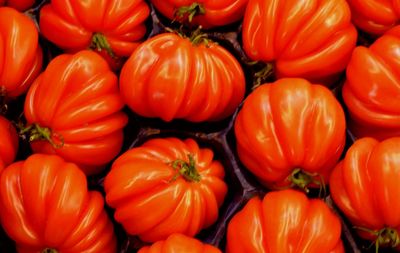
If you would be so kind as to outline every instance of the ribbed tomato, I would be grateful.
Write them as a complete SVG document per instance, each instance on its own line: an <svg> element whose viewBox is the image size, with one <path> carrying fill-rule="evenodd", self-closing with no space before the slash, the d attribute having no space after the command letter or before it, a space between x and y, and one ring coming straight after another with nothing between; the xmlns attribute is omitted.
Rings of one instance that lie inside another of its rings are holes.
<svg viewBox="0 0 400 253"><path fill-rule="evenodd" d="M266 0L249 0L243 23L243 46L246 53L251 59L274 64L276 77L301 77L313 82L331 84L346 67L357 40L357 32L351 21L351 15L349 7L345 0L276 0L272 1Z"/></svg>
<svg viewBox="0 0 400 253"><path fill-rule="evenodd" d="M35 2L35 0L0 0L0 6L3 5L5 5L11 7L20 11L24 11L33 6Z"/></svg>
<svg viewBox="0 0 400 253"><path fill-rule="evenodd" d="M330 172L336 164L343 150L345 142L345 116L341 106L330 90L323 86L311 84L303 79L288 78L279 80L274 83L262 85L250 94L247 98L235 121L235 133L239 158L248 169L267 187L274 189L289 185L296 186L307 190L307 184L322 184L321 181L328 182Z"/></svg>
<svg viewBox="0 0 400 253"><path fill-rule="evenodd" d="M25 131L31 132L31 145L34 152L47 153L56 153L68 161L76 163L83 169L86 174L93 174L98 172L120 152L123 140L123 128L127 123L127 117L121 110L124 105L119 93L117 76L111 71L105 60L92 51L82 51L73 55L61 55L52 60L46 70L39 76L31 87L26 97L24 113L29 125Z"/></svg>
<svg viewBox="0 0 400 253"><path fill-rule="evenodd" d="M113 232L113 226L104 209L104 200L99 192L88 191L86 177L76 165L66 162L58 156L50 155L35 154L23 161L12 164L3 171L0 178L0 217L2 225L6 232L16 243L19 253L50 253L77 252L116 253L116 238Z"/></svg>
<svg viewBox="0 0 400 253"><path fill-rule="evenodd" d="M151 0L152 3L158 11L171 20L179 20L182 22L188 21L193 24L200 25L204 28L210 28L230 24L240 20L243 16L248 0L219 0L221 1L209 0Z"/></svg>
<svg viewBox="0 0 400 253"><path fill-rule="evenodd" d="M15 158L18 150L18 136L16 130L9 120L1 116L0 117L0 170L14 161Z"/></svg>
<svg viewBox="0 0 400 253"><path fill-rule="evenodd" d="M351 59L347 68L347 79L343 88L343 98L351 117L350 128L354 135L361 137L367 136L376 138L381 140L383 139L400 135L400 102L399 104L400 91L400 26L397 26L378 39L368 48L361 46L357 47L354 51Z"/></svg>
<svg viewBox="0 0 400 253"><path fill-rule="evenodd" d="M192 237L201 230L213 224L218 219L218 210L222 203L227 192L227 186L223 180L224 170L220 162L213 160L213 152L209 149L201 149L193 139L182 140L175 138L158 138L149 140L141 146L131 149L118 158L113 164L111 169L104 182L107 203L115 209L115 220L121 224L129 234L138 236L144 241L153 242L166 239L170 235L174 233L181 233Z"/></svg>
<svg viewBox="0 0 400 253"><path fill-rule="evenodd" d="M25 92L34 80L41 70L42 64L42 51L38 42L38 32L33 21L28 18L28 17L12 8L6 7L0 7L0 37L2 38L0 42L0 97L4 96L13 98L18 96Z"/></svg>
<svg viewBox="0 0 400 253"><path fill-rule="evenodd" d="M400 19L400 1L398 0L347 0L350 6L352 13L352 19L355 25L366 32L377 36L384 33L394 26L399 23Z"/></svg>
<svg viewBox="0 0 400 253"><path fill-rule="evenodd" d="M164 241L159 241L155 243L151 246L144 247L139 250L138 253L222 253L220 250L210 245L205 244L193 238L180 234L174 234L170 236Z"/></svg>
<svg viewBox="0 0 400 253"><path fill-rule="evenodd" d="M146 41L136 49L122 69L120 79L121 92L128 106L136 113L145 117L158 117L166 121L170 121L174 119L183 119L195 122L220 120L232 114L243 98L245 90L245 80L243 71L239 63L227 50L212 41L204 41L201 36L189 40L173 33L165 33L156 36Z"/></svg>
<svg viewBox="0 0 400 253"><path fill-rule="evenodd" d="M351 222L362 237L376 242L376 247L383 246L387 246L400 249L400 175L399 171L400 165L400 137L394 137L381 142L371 138L363 138L356 141L349 149L343 161L339 163L332 173L330 184L331 195L334 201Z"/></svg>
<svg viewBox="0 0 400 253"><path fill-rule="evenodd" d="M233 217L228 226L227 237L227 253L263 253L267 252L274 253L345 253L341 237L341 224L339 219L322 200L316 199L308 199L303 193L292 190L279 191L267 193L263 200L255 197L248 202L244 208Z"/></svg>
<svg viewBox="0 0 400 253"><path fill-rule="evenodd" d="M146 32L146 28L144 22L149 15L149 8L145 1L141 0L107 0L101 1L95 0L83 1L61 0L51 0L51 2L43 7L40 12L40 28L43 35L48 39L59 47L70 52L74 52L91 47L95 49L107 51L109 54L117 56L129 56L138 45Z"/></svg>

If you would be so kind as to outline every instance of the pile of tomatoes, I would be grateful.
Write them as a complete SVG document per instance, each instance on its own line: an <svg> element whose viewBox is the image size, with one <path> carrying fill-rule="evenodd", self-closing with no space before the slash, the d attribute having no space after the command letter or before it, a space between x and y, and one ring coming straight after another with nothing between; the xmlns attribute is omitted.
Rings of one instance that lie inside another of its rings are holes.
<svg viewBox="0 0 400 253"><path fill-rule="evenodd" d="M0 253L131 253L222 253L286 253L396 252L400 247L400 24L400 0L197 0L0 0Z"/></svg>

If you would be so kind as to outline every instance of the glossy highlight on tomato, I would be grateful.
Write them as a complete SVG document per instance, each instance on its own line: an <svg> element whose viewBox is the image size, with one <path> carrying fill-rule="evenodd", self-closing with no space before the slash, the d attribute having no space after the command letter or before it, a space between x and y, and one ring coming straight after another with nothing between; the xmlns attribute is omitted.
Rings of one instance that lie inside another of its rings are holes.
<svg viewBox="0 0 400 253"><path fill-rule="evenodd" d="M237 144L238 155L243 164L266 186L273 189L277 189L287 186L296 186L307 190L308 186L315 187L316 183L323 187L322 182L327 183L331 171L337 163L344 148L345 140L345 116L341 106L330 90L323 86L312 84L303 79L291 78L285 78L270 84L261 85L248 96L235 121L234 127Z"/></svg>
<svg viewBox="0 0 400 253"><path fill-rule="evenodd" d="M264 198L254 197L246 204L244 208L235 215L229 223L227 235L227 253L242 253L246 252L257 253L339 253L345 253L341 237L341 224L339 219L321 199L310 199L303 193L292 190L268 192Z"/></svg>
<svg viewBox="0 0 400 253"><path fill-rule="evenodd" d="M0 217L2 225L9 237L15 241L19 253L34 253L50 252L54 253L73 252L117 253L116 238L113 230L113 226L104 209L104 200L99 192L88 191L86 178L82 171L74 164L66 162L58 156L52 155L35 154L29 157L24 161L17 162L7 167L0 176Z"/></svg>
<svg viewBox="0 0 400 253"><path fill-rule="evenodd" d="M12 163L15 159L18 149L18 137L17 132L15 128L9 120L8 120L4 117L0 115L0 171L6 166Z"/></svg>
<svg viewBox="0 0 400 253"><path fill-rule="evenodd" d="M168 122L174 119L184 119L191 122L214 121L224 119L232 114L244 97L245 87L245 80L243 71L239 63L227 50L212 41L204 41L201 37L196 37L191 41L174 33L163 33L148 40L138 47L128 60L121 71L120 82L121 93L127 105L136 113L144 117L159 118Z"/></svg>
<svg viewBox="0 0 400 253"><path fill-rule="evenodd" d="M38 32L33 21L23 14L12 8L8 7L0 7L0 37L2 38L0 42L0 96L14 98L26 92L29 87L41 70L42 66L42 51L38 41Z"/></svg>
<svg viewBox="0 0 400 253"><path fill-rule="evenodd" d="M19 11L24 11L31 7L35 4L36 1L34 0L0 0L0 6L5 5L13 8Z"/></svg>
<svg viewBox="0 0 400 253"><path fill-rule="evenodd" d="M345 0L260 0L249 0L243 22L243 47L247 55L253 60L274 64L276 78L289 77L298 77L305 78L309 81L331 85L345 69L357 39L357 32L351 21L351 15L349 7Z"/></svg>
<svg viewBox="0 0 400 253"><path fill-rule="evenodd" d="M192 139L183 140L172 138L162 138L150 139L141 146L133 148L122 155L113 163L111 170L105 179L104 184L106 195L106 202L115 209L114 219L120 223L128 234L137 236L142 240L148 242L154 242L165 239L172 234L181 233L190 236L196 235L201 229L209 227L217 220L219 208L222 204L227 193L227 186L223 179L225 174L224 169L220 162L213 160L213 151L206 148L199 148L198 144Z"/></svg>
<svg viewBox="0 0 400 253"><path fill-rule="evenodd" d="M77 164L87 175L99 173L120 151L123 141L123 129L129 118L120 110L125 106L119 93L117 76L112 72L104 59L92 51L82 51L73 55L61 55L52 60L43 73L39 76L31 87L26 98L24 112L28 125L26 131L31 133L31 146L34 152L39 153L58 154L66 160Z"/></svg>

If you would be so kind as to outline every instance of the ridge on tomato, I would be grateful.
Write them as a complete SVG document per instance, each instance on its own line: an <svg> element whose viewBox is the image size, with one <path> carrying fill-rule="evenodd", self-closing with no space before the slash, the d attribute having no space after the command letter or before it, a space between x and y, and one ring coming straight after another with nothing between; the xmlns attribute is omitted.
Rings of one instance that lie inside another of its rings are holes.
<svg viewBox="0 0 400 253"><path fill-rule="evenodd" d="M165 239L173 233L180 233L190 236L196 235L201 229L206 228L214 224L218 217L218 211L223 202L227 192L227 186L223 180L225 173L220 162L213 160L213 151L206 148L199 148L198 144L192 139L182 140L175 138L158 138L149 140L142 145L131 149L116 159L104 182L104 187L106 195L106 202L115 209L114 219L121 224L128 234L137 236L142 240L148 242L154 242Z"/></svg>
<svg viewBox="0 0 400 253"><path fill-rule="evenodd" d="M18 137L17 132L12 123L2 116L0 114L0 171L6 166L12 163L15 159L18 149Z"/></svg>
<svg viewBox="0 0 400 253"><path fill-rule="evenodd" d="M28 92L25 102L24 112L28 125L23 131L30 135L31 146L34 152L39 153L58 154L66 160L77 164L87 175L99 173L120 151L123 141L123 129L129 118L120 110L125 106L119 93L117 76L112 72L104 59L92 51L81 51L73 55L64 54L53 59L42 74L35 81Z"/></svg>
<svg viewBox="0 0 400 253"><path fill-rule="evenodd" d="M0 0L0 6L5 5L13 8L19 11L24 11L31 7L35 4L36 1L34 0Z"/></svg>

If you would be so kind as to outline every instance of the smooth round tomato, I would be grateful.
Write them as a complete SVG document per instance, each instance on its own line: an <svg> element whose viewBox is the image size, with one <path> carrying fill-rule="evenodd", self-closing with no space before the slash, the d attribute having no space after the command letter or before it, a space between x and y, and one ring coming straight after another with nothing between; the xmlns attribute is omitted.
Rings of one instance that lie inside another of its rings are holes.
<svg viewBox="0 0 400 253"><path fill-rule="evenodd" d="M100 51L104 50L113 56L129 56L132 52L139 44L146 32L146 27L144 23L148 16L150 11L148 6L145 1L141 0L125 1L127 0L109 0L101 1L95 0L83 1L61 0L51 0L49 4L45 5L40 12L40 28L43 35L49 40L61 48L70 52L75 52L86 49L90 47Z"/></svg>
<svg viewBox="0 0 400 253"><path fill-rule="evenodd" d="M351 117L349 125L350 129L355 136L360 137L373 137L380 140L400 135L400 102L399 104L400 92L400 26L397 26L378 39L368 48L360 46L355 49L347 68L347 78L342 91L343 98Z"/></svg>
<svg viewBox="0 0 400 253"><path fill-rule="evenodd" d="M350 147L343 161L340 162L333 171L330 181L330 189L332 198L336 204L351 222L361 237L375 241L378 247L383 246L395 247L400 248L400 175L399 171L400 163L400 137L396 137L380 142L372 138L367 137L358 140Z"/></svg>
<svg viewBox="0 0 400 253"><path fill-rule="evenodd" d="M28 123L28 128L24 131L30 132L31 144L33 151L39 153L57 154L68 161L76 163L87 174L97 173L120 152L123 141L123 128L127 123L127 116L120 110L125 106L119 93L117 76L112 72L104 59L92 51L82 51L73 55L61 55L52 60L45 71L37 78L29 90L25 102L24 113Z"/></svg>
<svg viewBox="0 0 400 253"><path fill-rule="evenodd" d="M400 22L400 1L398 0L348 0L352 13L352 19L354 24L361 29L366 32L377 36L381 35Z"/></svg>
<svg viewBox="0 0 400 253"><path fill-rule="evenodd" d="M226 49L211 41L207 42L198 37L191 41L173 33L164 33L149 39L138 47L128 60L122 69L120 79L121 92L127 104L135 113L145 117L157 117L167 121L175 119L183 119L194 122L221 120L232 114L244 97L245 87L245 80L243 71L239 63Z"/></svg>
<svg viewBox="0 0 400 253"><path fill-rule="evenodd" d="M9 120L1 116L0 117L0 170L14 161L18 150L18 136L16 130Z"/></svg>
<svg viewBox="0 0 400 253"><path fill-rule="evenodd" d="M220 250L210 245L204 244L196 239L180 234L174 234L170 236L164 241L159 241L150 246L144 247L139 250L138 253L177 253L181 252L188 253L222 253Z"/></svg>
<svg viewBox="0 0 400 253"><path fill-rule="evenodd" d="M13 98L18 96L25 92L40 72L42 65L42 51L38 42L38 32L33 21L23 14L12 8L6 7L0 7L0 37L2 38L0 41L0 96L3 96Z"/></svg>
<svg viewBox="0 0 400 253"><path fill-rule="evenodd" d="M316 199L308 199L305 194L292 190L285 190L267 193L263 199L255 197L250 200L241 211L236 214L229 223L227 234L227 253L242 253L246 252L257 253L300 253L345 253L341 237L341 224L339 219L322 200Z"/></svg>
<svg viewBox="0 0 400 253"><path fill-rule="evenodd" d="M277 0L273 1L263 0L250 0L244 16L243 29L243 47L247 55L253 60L274 64L275 73L278 78L285 77L301 77L313 82L323 83L328 85L335 81L340 73L345 69L357 39L357 32L351 21L351 15L349 7L345 0L290 0Z"/></svg>
<svg viewBox="0 0 400 253"><path fill-rule="evenodd" d="M237 142L237 149L240 160L263 184L270 188L275 189L289 185L296 186L307 190L307 185L327 183L331 171L339 159L345 145L345 116L341 106L330 90L321 85L314 85L303 79L288 78L279 80L274 83L261 85L248 96L235 121L234 129Z"/></svg>
<svg viewBox="0 0 400 253"><path fill-rule="evenodd" d="M118 158L113 164L111 170L105 179L104 184L106 195L106 202L115 209L114 219L121 224L128 234L138 236L142 241L153 242L166 239L172 233L180 233L190 236L196 235L200 230L213 224L218 219L218 209L222 204L227 191L227 186L223 180L225 172L220 162L213 160L213 151L205 148L199 148L198 144L192 139L182 140L175 138L159 138L149 140L139 147L131 149Z"/></svg>
<svg viewBox="0 0 400 253"><path fill-rule="evenodd" d="M88 191L85 174L74 164L65 162L62 158L52 155L36 154L28 157L25 161L17 162L7 167L0 176L0 217L2 225L9 237L15 241L19 253L45 253L82 252L105 253L116 253L116 238L113 231L113 225L105 211L103 198L99 192Z"/></svg>
<svg viewBox="0 0 400 253"><path fill-rule="evenodd" d="M179 20L182 22L188 21L192 24L200 25L204 28L210 28L230 24L240 20L243 16L248 0L218 0L220 1L211 0L151 0L152 3L158 11L171 20Z"/></svg>
<svg viewBox="0 0 400 253"><path fill-rule="evenodd" d="M36 0L0 0L0 6L3 5L5 5L13 8L18 10L19 11L24 11L33 6L34 5Z"/></svg>

